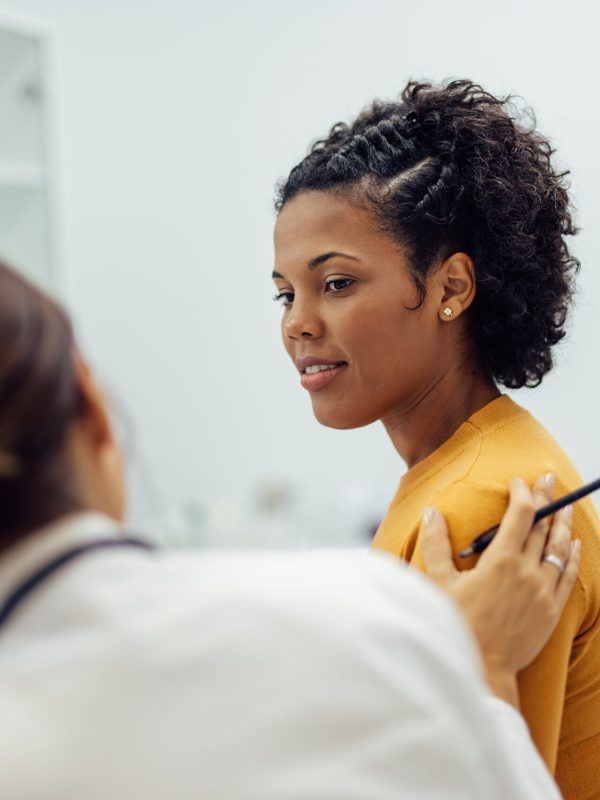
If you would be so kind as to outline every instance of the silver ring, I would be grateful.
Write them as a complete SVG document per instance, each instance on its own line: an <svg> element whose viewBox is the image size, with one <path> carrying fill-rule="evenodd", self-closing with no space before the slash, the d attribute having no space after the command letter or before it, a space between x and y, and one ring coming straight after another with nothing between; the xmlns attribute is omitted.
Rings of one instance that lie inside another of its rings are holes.
<svg viewBox="0 0 600 800"><path fill-rule="evenodd" d="M566 564L560 557L552 553L548 553L543 556L542 561L547 562L551 564L557 568L561 574L565 571Z"/></svg>

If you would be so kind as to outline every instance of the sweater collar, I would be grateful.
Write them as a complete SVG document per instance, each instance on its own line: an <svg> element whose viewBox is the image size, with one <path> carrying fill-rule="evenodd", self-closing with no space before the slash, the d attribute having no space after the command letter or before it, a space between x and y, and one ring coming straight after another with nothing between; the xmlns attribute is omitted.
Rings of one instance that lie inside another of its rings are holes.
<svg viewBox="0 0 600 800"><path fill-rule="evenodd" d="M451 461L456 458L467 448L479 443L481 437L500 426L529 413L506 395L501 395L477 411L463 423L459 427L453 434L434 451L406 472L401 479L398 497L403 497L433 471L442 468Z"/></svg>

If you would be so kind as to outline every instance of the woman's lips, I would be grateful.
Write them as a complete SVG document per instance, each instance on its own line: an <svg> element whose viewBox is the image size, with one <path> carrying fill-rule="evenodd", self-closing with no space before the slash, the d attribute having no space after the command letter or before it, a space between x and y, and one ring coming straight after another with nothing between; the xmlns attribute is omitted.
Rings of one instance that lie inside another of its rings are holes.
<svg viewBox="0 0 600 800"><path fill-rule="evenodd" d="M347 364L344 362L315 373L302 373L301 378L301 385L308 391L313 392L322 389L329 384L346 368Z"/></svg>

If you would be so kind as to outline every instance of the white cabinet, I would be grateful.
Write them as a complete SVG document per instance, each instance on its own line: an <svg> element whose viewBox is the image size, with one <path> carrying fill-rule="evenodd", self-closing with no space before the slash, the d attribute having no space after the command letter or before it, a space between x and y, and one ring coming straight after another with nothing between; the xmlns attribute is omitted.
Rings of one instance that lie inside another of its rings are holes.
<svg viewBox="0 0 600 800"><path fill-rule="evenodd" d="M50 40L48 34L37 26L0 15L0 258L17 268L46 289L57 291L57 256L55 171L53 167L54 146L52 132Z"/></svg>

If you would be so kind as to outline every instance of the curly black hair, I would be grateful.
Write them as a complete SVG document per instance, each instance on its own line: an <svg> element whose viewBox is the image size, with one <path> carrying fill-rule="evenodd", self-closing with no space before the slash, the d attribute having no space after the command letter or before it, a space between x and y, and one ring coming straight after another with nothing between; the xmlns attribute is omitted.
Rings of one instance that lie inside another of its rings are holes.
<svg viewBox="0 0 600 800"><path fill-rule="evenodd" d="M530 109L518 110L511 97L497 98L466 79L439 84L410 81L403 90L399 102L375 102L350 124L336 123L326 138L319 140L277 189L276 211L301 191L320 190L341 194L371 211L379 225L406 249L422 303L427 273L439 262L457 250L470 254L476 267L477 294L470 312L471 335L481 364L497 382L509 387L538 386L553 364L551 347L562 339L579 263L569 252L564 236L575 234L565 177L569 173L556 171L552 163L553 148L535 129L535 119Z"/></svg>

